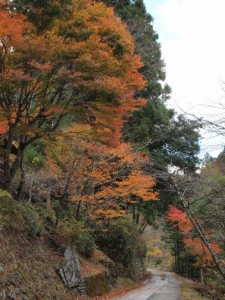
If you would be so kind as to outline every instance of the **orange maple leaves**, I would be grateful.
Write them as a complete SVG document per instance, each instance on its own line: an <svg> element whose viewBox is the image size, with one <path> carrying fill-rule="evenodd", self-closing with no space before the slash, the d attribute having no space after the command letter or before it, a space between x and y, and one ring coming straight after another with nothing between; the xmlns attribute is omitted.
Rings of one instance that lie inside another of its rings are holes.
<svg viewBox="0 0 225 300"><path fill-rule="evenodd" d="M23 32L31 26L25 21L25 17L23 15L19 15L4 9L4 1L0 1L0 38L1 46L3 46L4 47L0 47L1 51L1 56L3 53L2 59L4 56L4 51L10 51L10 47L16 47L20 42L21 44L21 39Z"/></svg>
<svg viewBox="0 0 225 300"><path fill-rule="evenodd" d="M136 204L137 203L135 199L141 199L144 201L158 200L157 195L158 197L158 192L153 192L152 189L155 185L155 181L150 175L145 175L143 171L139 170L132 170L127 176L123 176L118 180L114 182L113 186L106 187L101 191L97 193L98 196L106 198L110 196L111 197L117 197L121 198L123 202Z"/></svg>
<svg viewBox="0 0 225 300"><path fill-rule="evenodd" d="M56 143L56 148L52 148L54 145L49 145L51 160L50 158L51 167L55 168L61 178L71 177L71 182L69 190L69 199L74 203L85 208L92 217L99 219L107 219L121 217L126 213L126 206L148 201L157 200L158 193L154 192L155 180L149 175L144 173L142 167L145 163L147 158L143 154L136 151L129 144L122 142L115 147L95 141L91 127L78 125L73 127L74 134L76 130L77 135L67 137L65 136L60 137ZM70 168L74 161L77 168Z"/></svg>

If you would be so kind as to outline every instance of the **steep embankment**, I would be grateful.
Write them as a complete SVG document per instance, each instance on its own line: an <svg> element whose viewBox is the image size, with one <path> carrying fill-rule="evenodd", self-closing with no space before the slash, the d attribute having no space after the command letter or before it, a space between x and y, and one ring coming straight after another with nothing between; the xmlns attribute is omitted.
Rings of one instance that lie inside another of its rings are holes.
<svg viewBox="0 0 225 300"><path fill-rule="evenodd" d="M0 263L1 267L0 278L0 294L3 299L11 297L13 299L72 299L77 295L75 290L66 289L63 283L58 276L57 272L63 263L63 256L60 255L55 251L42 239L38 239L30 241L21 234L10 232L6 232L0 236Z"/></svg>
<svg viewBox="0 0 225 300"><path fill-rule="evenodd" d="M69 288L65 286L59 274L59 270L65 265L65 259L63 253L55 248L47 238L39 238L30 240L20 233L11 231L2 233L1 232L0 239L0 299L47 299L69 300L78 298L78 291L74 288ZM109 267L112 266L112 261L99 251L96 251L91 259L88 260L80 256L79 258L81 271L81 275L87 287L87 291L90 296L99 295L109 292L110 284L111 283L107 275L109 275ZM107 262L108 266L108 270L103 264Z"/></svg>
<svg viewBox="0 0 225 300"><path fill-rule="evenodd" d="M137 281L143 278L144 268L144 244L142 245L137 231L129 220L121 220L110 225L111 230L101 231L98 236L99 245L95 244L90 250L90 244L93 238L84 228L82 223L66 218L69 211L63 211L65 215L57 219L54 209L45 209L40 206L14 200L6 191L1 191L0 198L0 299L68 299L76 299L77 295L99 296L107 293L116 286L118 276L123 277L129 277ZM104 253L109 253L107 257ZM102 252L96 249L102 249Z"/></svg>

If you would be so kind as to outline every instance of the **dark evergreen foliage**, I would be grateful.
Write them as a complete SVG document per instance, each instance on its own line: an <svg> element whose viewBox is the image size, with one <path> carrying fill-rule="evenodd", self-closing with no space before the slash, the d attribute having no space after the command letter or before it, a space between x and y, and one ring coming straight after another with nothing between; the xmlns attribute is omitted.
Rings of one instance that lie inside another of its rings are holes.
<svg viewBox="0 0 225 300"><path fill-rule="evenodd" d="M161 52L160 45L158 41L158 35L154 30L152 16L147 13L143 0L124 0L120 1L112 0L105 0L104 2L108 5L114 6L116 12L127 24L136 44L136 52L141 55L144 65L141 71L147 83L146 88L137 94L148 99L147 105L139 110L134 112L132 116L128 119L124 129L124 136L127 141L131 141L138 149L142 149L149 152L150 157L156 164L154 167L165 170L169 164L176 166L185 171L191 171L195 170L198 163L197 155L199 151L199 145L198 143L200 136L198 132L199 124L195 121L188 120L183 116L176 116L175 111L166 107L165 102L169 97L171 90L166 83L163 87L162 83L165 79L165 75L164 64L161 58Z"/></svg>

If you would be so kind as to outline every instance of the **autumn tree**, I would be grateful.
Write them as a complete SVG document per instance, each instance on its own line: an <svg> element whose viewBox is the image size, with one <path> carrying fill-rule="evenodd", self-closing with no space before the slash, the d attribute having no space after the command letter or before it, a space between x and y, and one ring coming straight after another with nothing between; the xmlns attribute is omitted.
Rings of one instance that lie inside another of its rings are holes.
<svg viewBox="0 0 225 300"><path fill-rule="evenodd" d="M85 125L79 126L76 125L73 129L75 131L81 130L80 134L58 137L54 145L48 145L46 151L48 154L48 162L55 171L53 172L59 176L61 184L61 200L74 203L76 210L76 218L81 218L83 214L101 220L108 220L120 217L127 213L132 213L134 222L139 226L140 231L144 229L149 220L142 215L141 206L153 201L151 200L157 200L157 193L153 190L155 183L154 179L145 173L143 168L146 159L142 154L135 151L129 144L123 143L113 147L109 144L105 144L101 141L96 139L96 130L94 139L92 130Z"/></svg>
<svg viewBox="0 0 225 300"><path fill-rule="evenodd" d="M4 175L3 186L8 189L19 168L23 174L22 166L24 151L29 144L42 137L61 130L66 124L62 122L68 114L73 120L84 120L91 123L96 120L95 111L101 109L91 104L101 103L105 105L122 107L125 102L129 102L132 98L136 89L144 88L144 81L137 71L142 65L139 56L134 55L134 43L126 28L119 19L115 17L113 10L100 3L76 0L70 6L70 16L60 22L52 22L51 25L40 31L36 23L32 24L27 21L24 15L8 10L1 2L1 30L0 34L1 44L1 66L0 83L1 89L0 98L1 116L5 117L1 121L1 151L4 157ZM32 12L28 8L27 12Z"/></svg>
<svg viewBox="0 0 225 300"><path fill-rule="evenodd" d="M201 171L201 179L203 183L202 190L199 189L195 191L199 194L197 195L208 194L213 194L213 197L206 197L196 202L194 209L203 220L204 218L205 227L214 232L216 236L219 241L224 241L225 237L224 231L225 227L224 212L225 207L224 205L225 179L224 158L225 160L224 150L215 158L211 158L205 159L204 164ZM214 192L217 191L217 193ZM224 249L224 243L223 246Z"/></svg>
<svg viewBox="0 0 225 300"><path fill-rule="evenodd" d="M168 204L173 202L176 197L176 193L170 189L168 183L164 178L168 170L168 165L172 165L183 170L185 172L194 171L197 167L198 162L199 142L200 135L198 130L201 124L197 121L188 119L183 115L178 116L174 110L166 107L166 101L170 95L170 87L164 83L166 75L164 67L164 63L161 57L161 51L157 33L154 29L154 25L152 17L146 10L143 0L136 0L132 1L128 0L119 1L109 0L105 0L106 5L113 6L116 12L127 25L136 43L136 53L141 55L144 65L140 70L147 82L145 87L135 95L143 95L147 100L145 106L133 112L127 119L123 131L123 135L126 141L129 141L137 149L149 154L151 162L148 166L149 173L157 179L157 187L160 191L160 197L159 210L164 213L167 209Z"/></svg>
<svg viewBox="0 0 225 300"><path fill-rule="evenodd" d="M171 205L167 214L167 220L169 221L181 231L183 235L183 241L186 246L192 254L198 256L198 263L201 264L206 264L212 262L212 258L209 251L199 237L197 237L191 236L191 232L193 229L193 225L185 212ZM221 251L218 244L216 243L211 243L211 246L214 252L217 253Z"/></svg>
<svg viewBox="0 0 225 300"><path fill-rule="evenodd" d="M195 241L197 245L201 245L206 258L210 257L216 268L223 278L225 278L224 264L220 257L218 249L219 240L217 238L216 232L206 226L203 215L199 212L203 212L208 204L213 202L219 195L224 192L224 186L214 186L211 190L210 187L211 185L208 181L204 187L204 178L202 178L197 174L190 176L178 174L177 178L173 177L168 178L172 187L175 189L179 197L179 204L182 209L184 213L185 217L189 224L191 223L195 232L198 238L193 241L186 240L187 243L190 242L190 246L192 249Z"/></svg>

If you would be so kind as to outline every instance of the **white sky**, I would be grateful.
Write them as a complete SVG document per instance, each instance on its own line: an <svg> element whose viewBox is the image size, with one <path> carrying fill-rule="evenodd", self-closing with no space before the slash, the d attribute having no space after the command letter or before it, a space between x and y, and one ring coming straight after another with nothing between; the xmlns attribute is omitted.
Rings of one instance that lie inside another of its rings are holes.
<svg viewBox="0 0 225 300"><path fill-rule="evenodd" d="M173 107L178 111L179 107L186 112L204 116L206 118L211 118L221 112L216 111L211 107L219 103L224 103L225 108L225 91L222 93L222 84L225 79L225 0L144 0L148 11L154 18L154 26L159 35L163 58L166 64L167 81L172 89L172 97L169 105ZM203 152L207 151L214 155L218 154L218 146L216 150L216 145L220 144L220 149L222 144L225 144L225 137L223 138L211 138L202 142Z"/></svg>

